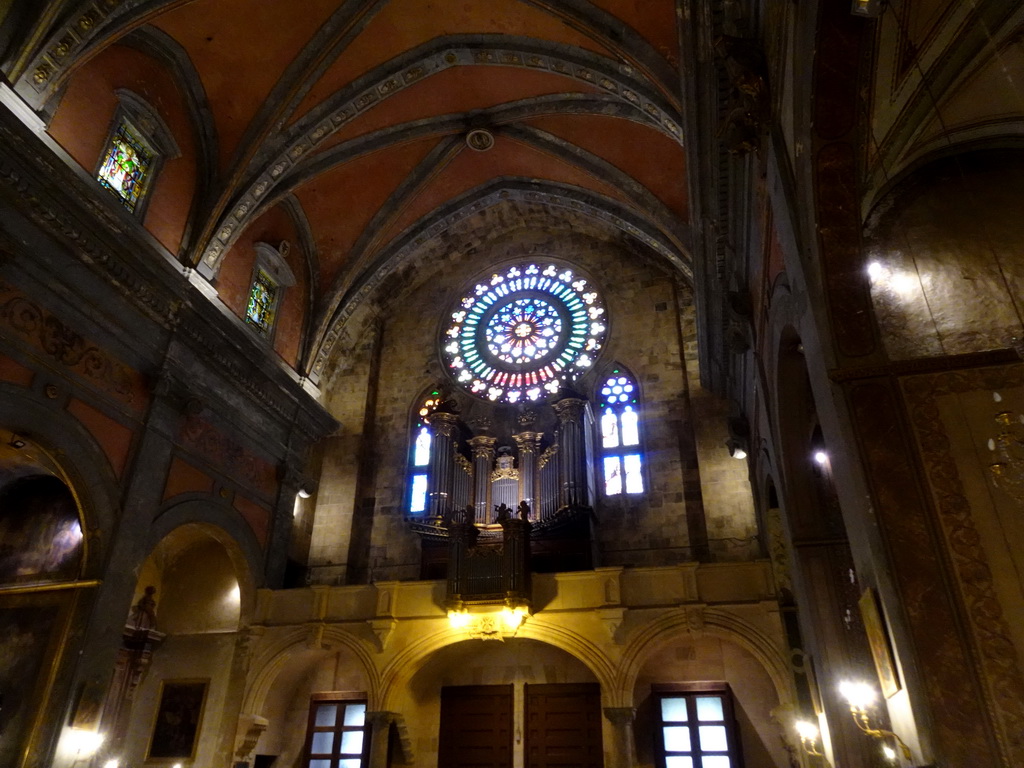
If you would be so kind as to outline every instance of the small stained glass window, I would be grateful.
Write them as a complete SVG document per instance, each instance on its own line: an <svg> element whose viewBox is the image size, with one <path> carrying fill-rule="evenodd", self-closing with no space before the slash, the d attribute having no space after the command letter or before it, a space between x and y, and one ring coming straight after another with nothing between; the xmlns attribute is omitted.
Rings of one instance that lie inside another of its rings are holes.
<svg viewBox="0 0 1024 768"><path fill-rule="evenodd" d="M408 509L411 515L421 516L427 510L427 502L430 460L433 441L427 418L441 403L439 391L433 391L421 403L414 421L410 459Z"/></svg>
<svg viewBox="0 0 1024 768"><path fill-rule="evenodd" d="M97 176L98 182L117 196L129 211L134 212L147 190L155 155L148 147L141 136L127 120L122 119L112 135Z"/></svg>
<svg viewBox="0 0 1024 768"><path fill-rule="evenodd" d="M262 268L257 268L253 281L246 310L246 322L255 327L261 335L267 336L272 331L279 287L276 282Z"/></svg>
<svg viewBox="0 0 1024 768"><path fill-rule="evenodd" d="M601 411L600 422L601 427L605 496L644 493L643 458L640 452L640 425L638 409L638 388L631 376L621 368L615 368L598 390L598 400Z"/></svg>

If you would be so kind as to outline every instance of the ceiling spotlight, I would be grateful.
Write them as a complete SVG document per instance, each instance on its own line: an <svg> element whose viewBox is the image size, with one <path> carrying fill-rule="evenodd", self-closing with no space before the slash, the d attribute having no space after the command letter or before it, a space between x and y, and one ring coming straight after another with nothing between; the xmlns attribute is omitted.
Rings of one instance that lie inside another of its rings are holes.
<svg viewBox="0 0 1024 768"><path fill-rule="evenodd" d="M867 268L867 275L873 280L878 280L884 275L884 268L880 262L876 261L872 261Z"/></svg>
<svg viewBox="0 0 1024 768"><path fill-rule="evenodd" d="M828 462L828 454L822 450L814 451L813 458L818 465L823 466Z"/></svg>
<svg viewBox="0 0 1024 768"><path fill-rule="evenodd" d="M312 493L311 489L308 486L304 485L299 487L297 494L301 499L307 499L311 497Z"/></svg>

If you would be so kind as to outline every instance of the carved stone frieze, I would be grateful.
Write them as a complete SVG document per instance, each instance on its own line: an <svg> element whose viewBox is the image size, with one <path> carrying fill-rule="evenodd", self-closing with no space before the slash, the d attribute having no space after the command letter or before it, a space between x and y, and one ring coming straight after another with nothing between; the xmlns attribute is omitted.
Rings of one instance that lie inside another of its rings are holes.
<svg viewBox="0 0 1024 768"><path fill-rule="evenodd" d="M55 361L79 376L89 379L122 402L133 405L141 386L139 375L87 340L52 314L23 296L8 284L0 280L0 323Z"/></svg>

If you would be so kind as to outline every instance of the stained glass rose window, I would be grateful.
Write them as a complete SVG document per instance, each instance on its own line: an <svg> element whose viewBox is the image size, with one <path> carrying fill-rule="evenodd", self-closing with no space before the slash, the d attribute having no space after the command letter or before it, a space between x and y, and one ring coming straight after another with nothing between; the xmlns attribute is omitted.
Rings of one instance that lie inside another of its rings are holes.
<svg viewBox="0 0 1024 768"><path fill-rule="evenodd" d="M558 391L563 382L574 378L592 366L606 336L607 324L605 309L599 295L590 282L566 266L544 262L532 262L507 267L479 282L463 296L451 313L443 338L444 359L449 371L458 383L470 393L489 400L511 403L540 400Z"/></svg>

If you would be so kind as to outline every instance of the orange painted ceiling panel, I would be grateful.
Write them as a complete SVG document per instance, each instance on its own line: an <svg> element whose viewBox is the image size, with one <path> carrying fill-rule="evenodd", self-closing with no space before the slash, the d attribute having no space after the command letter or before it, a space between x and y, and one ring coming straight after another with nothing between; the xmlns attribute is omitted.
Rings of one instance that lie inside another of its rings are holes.
<svg viewBox="0 0 1024 768"><path fill-rule="evenodd" d="M381 128L437 115L464 113L532 97L569 92L598 93L601 89L555 73L538 71L509 72L491 67L460 67L446 70L411 86L364 112L322 145L324 149Z"/></svg>
<svg viewBox="0 0 1024 768"><path fill-rule="evenodd" d="M348 259L350 250L372 218L394 190L433 147L438 141L434 138L428 138L369 154L328 172L312 180L299 189L296 194L302 204L310 224L317 247L320 264L321 291L328 290L339 268Z"/></svg>
<svg viewBox="0 0 1024 768"><path fill-rule="evenodd" d="M337 0L304 0L301 5L289 2L252 2L248 0L196 0L159 16L152 23L178 41L187 51L201 78L213 111L219 138L222 168L226 165L250 121L288 65L338 5Z"/></svg>
<svg viewBox="0 0 1024 768"><path fill-rule="evenodd" d="M465 147L416 197L400 218L388 230L382 243L396 236L419 219L451 199L496 177L507 176L546 180L582 187L627 204L629 200L623 196L617 188L560 159L529 146L497 135L494 147L486 152L475 152Z"/></svg>
<svg viewBox="0 0 1024 768"><path fill-rule="evenodd" d="M597 42L571 28L550 14L516 0L393 0L372 19L364 30L313 88L296 113L301 115L336 91L377 66L412 48L436 38L460 34L497 34L523 36L580 47L606 56L610 53Z"/></svg>
<svg viewBox="0 0 1024 768"><path fill-rule="evenodd" d="M675 5L674 0L590 0L593 4L620 19L649 41L658 53L674 66L678 65L679 55L679 43Z"/></svg>
<svg viewBox="0 0 1024 768"><path fill-rule="evenodd" d="M688 219L688 207L685 156L683 147L662 133L650 127L622 118L604 116L563 114L530 118L524 122L575 144L602 158L643 184L684 221Z"/></svg>

